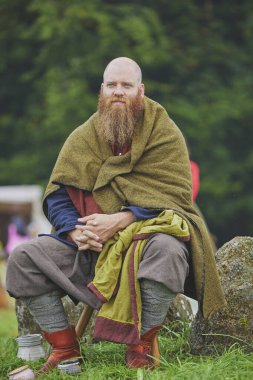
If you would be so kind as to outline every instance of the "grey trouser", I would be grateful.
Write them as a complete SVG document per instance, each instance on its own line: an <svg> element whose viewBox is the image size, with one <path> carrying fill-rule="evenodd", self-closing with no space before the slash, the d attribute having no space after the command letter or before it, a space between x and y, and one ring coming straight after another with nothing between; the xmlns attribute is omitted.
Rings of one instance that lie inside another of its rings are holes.
<svg viewBox="0 0 253 380"><path fill-rule="evenodd" d="M7 274L7 291L16 298L26 298L26 302L31 312L39 324L48 332L62 329L67 322L65 317L59 317L59 313L64 313L64 309L60 305L59 300L63 292L70 295L75 300L90 304L93 308L99 308L100 303L92 293L86 288L86 284L92 279L96 260L98 255L93 252L79 252L53 238L44 236L18 246L11 254L8 261ZM170 302L176 294L184 291L184 283L189 271L188 260L188 252L185 244L172 236L161 234L156 234L150 238L144 249L137 276L140 281L143 312L142 318L143 326L142 333L155 325L162 323L166 315ZM53 320L48 324L48 316L50 312ZM54 310L55 318L53 317L52 310Z"/></svg>

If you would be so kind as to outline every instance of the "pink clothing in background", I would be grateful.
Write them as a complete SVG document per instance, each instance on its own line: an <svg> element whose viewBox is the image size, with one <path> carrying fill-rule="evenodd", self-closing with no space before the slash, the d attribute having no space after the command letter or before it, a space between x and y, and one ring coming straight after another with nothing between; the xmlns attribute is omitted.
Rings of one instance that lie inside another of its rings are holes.
<svg viewBox="0 0 253 380"><path fill-rule="evenodd" d="M20 235L17 231L15 224L9 224L8 229L8 238L7 243L5 249L6 253L9 255L14 248L18 245L31 239L30 238L28 235Z"/></svg>
<svg viewBox="0 0 253 380"><path fill-rule="evenodd" d="M191 171L192 179L192 189L193 201L195 202L199 191L200 181L199 168L197 164L194 161L190 160Z"/></svg>

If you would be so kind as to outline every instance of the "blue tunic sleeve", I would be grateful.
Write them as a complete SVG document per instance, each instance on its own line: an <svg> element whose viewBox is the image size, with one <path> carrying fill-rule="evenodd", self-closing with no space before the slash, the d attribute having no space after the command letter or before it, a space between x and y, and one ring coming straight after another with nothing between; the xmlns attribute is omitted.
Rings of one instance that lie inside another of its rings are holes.
<svg viewBox="0 0 253 380"><path fill-rule="evenodd" d="M75 229L75 225L80 223L78 219L80 215L74 205L69 196L65 187L61 187L61 188L51 194L47 197L48 215L47 215L50 222L55 229L55 233L49 235L73 247L77 247L75 243L70 242L67 238L67 233L70 231ZM127 210L133 212L137 221L142 220L149 219L157 216L162 210L146 209L141 207L135 206L130 206L122 208L122 212Z"/></svg>
<svg viewBox="0 0 253 380"><path fill-rule="evenodd" d="M67 192L65 187L61 187L61 188L49 195L46 200L47 201L48 211L47 217L54 228L55 232L48 235L74 248L77 248L77 245L73 242L67 240L67 233L70 231L75 229L75 225L78 223L81 224L77 220L80 216L69 196ZM40 236L44 236L47 234L40 234Z"/></svg>
<svg viewBox="0 0 253 380"><path fill-rule="evenodd" d="M160 209L148 209L136 206L129 206L123 208L122 211L126 211L127 210L132 211L135 216L136 220L137 221L149 219L153 218L159 215L162 210Z"/></svg>
<svg viewBox="0 0 253 380"><path fill-rule="evenodd" d="M71 200L65 188L61 187L60 189L49 195L47 199L48 211L48 219L59 235L63 234L75 229L75 225L79 222L77 220L80 216L74 205Z"/></svg>

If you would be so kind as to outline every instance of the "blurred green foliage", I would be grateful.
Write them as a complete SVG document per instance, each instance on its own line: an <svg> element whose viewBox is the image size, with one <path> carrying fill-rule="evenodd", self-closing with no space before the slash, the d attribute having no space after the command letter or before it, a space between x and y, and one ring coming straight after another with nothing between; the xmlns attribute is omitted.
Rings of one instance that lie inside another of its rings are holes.
<svg viewBox="0 0 253 380"><path fill-rule="evenodd" d="M1 51L0 72L1 77L0 98L0 185L32 184L37 183L45 185L60 148L67 135L94 112L105 66L110 60L118 56L129 56L139 63L143 71L143 79L146 86L146 94L162 104L184 133L191 151L191 157L199 164L201 173L201 187L198 203L204 214L211 230L218 238L218 246L237 235L250 235L253 228L253 202L252 191L253 179L252 122L253 116L253 77L252 73L253 41L253 3L249 0L202 0L157 1L145 0L114 1L110 0L0 0L0 47Z"/></svg>

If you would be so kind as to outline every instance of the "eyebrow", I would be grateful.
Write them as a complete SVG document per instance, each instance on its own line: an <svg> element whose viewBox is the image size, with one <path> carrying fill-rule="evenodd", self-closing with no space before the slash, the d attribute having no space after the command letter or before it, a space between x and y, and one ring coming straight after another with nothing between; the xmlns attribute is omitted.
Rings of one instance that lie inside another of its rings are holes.
<svg viewBox="0 0 253 380"><path fill-rule="evenodd" d="M134 82L129 81L127 82L122 82L123 85L134 85Z"/></svg>
<svg viewBox="0 0 253 380"><path fill-rule="evenodd" d="M134 85L134 82L130 81L126 82L125 80L124 82L120 82L124 85ZM115 84L118 82L116 81L111 81L113 80L109 81L111 80L107 81L104 83L109 84Z"/></svg>

